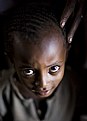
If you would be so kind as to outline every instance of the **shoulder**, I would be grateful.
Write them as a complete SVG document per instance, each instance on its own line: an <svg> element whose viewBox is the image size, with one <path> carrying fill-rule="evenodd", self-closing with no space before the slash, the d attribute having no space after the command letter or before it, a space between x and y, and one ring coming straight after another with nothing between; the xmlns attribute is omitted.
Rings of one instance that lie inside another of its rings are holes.
<svg viewBox="0 0 87 121"><path fill-rule="evenodd" d="M0 71L0 115L4 115L6 112L6 104L5 106L6 102L10 102L9 101L10 97L9 99L10 91L11 91L10 84L9 79L10 81L10 76L11 72L10 71L12 70L4 70Z"/></svg>
<svg viewBox="0 0 87 121"><path fill-rule="evenodd" d="M7 70L4 70L0 71L0 98L4 93L5 92L6 92L6 96L7 94L10 90L10 79L12 78L13 70L11 69Z"/></svg>
<svg viewBox="0 0 87 121"><path fill-rule="evenodd" d="M68 67L69 68L66 68L64 79L65 79L65 84L67 82L69 90L70 96L70 101L71 103L73 99L74 101L73 100L74 104L74 107L75 105L72 119L73 121L77 120L78 121L80 120L79 117L80 119L79 114L80 109L78 105L79 105L79 96L81 87L80 89L81 84L80 86L80 80L76 72L74 71L76 70L72 70L72 69Z"/></svg>
<svg viewBox="0 0 87 121"><path fill-rule="evenodd" d="M1 88L5 85L7 84L5 83L8 83L10 79L10 77L11 77L13 73L13 69L9 69L5 70L1 70L0 73L0 88Z"/></svg>
<svg viewBox="0 0 87 121"><path fill-rule="evenodd" d="M68 95L69 93L70 100L74 100L75 102L76 103L78 99L79 95L80 88L79 79L77 75L74 70L73 70L69 67L68 66L65 70L65 72L64 77L62 83L64 84L62 84L64 89L68 91L66 91L67 93Z"/></svg>
<svg viewBox="0 0 87 121"><path fill-rule="evenodd" d="M74 72L76 71L72 70L72 68L68 66L67 66L65 70L64 78L65 82L69 83L69 84L75 88L79 88L79 80L78 75Z"/></svg>

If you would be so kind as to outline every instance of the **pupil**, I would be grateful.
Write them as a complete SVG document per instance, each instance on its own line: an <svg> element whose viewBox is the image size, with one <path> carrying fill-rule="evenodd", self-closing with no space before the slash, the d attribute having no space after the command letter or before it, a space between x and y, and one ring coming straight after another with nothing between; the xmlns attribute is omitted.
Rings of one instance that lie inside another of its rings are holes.
<svg viewBox="0 0 87 121"><path fill-rule="evenodd" d="M34 72L31 70L27 70L29 69L25 70L24 72L30 74Z"/></svg>
<svg viewBox="0 0 87 121"><path fill-rule="evenodd" d="M26 73L30 73L31 71L30 70L26 70Z"/></svg>
<svg viewBox="0 0 87 121"><path fill-rule="evenodd" d="M57 68L57 66L55 66L51 67L52 70L56 70Z"/></svg>

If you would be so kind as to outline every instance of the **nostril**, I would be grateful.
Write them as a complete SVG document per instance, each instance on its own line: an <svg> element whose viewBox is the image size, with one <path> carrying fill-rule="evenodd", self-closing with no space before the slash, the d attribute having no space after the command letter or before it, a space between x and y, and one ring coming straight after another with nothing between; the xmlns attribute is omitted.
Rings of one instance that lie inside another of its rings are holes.
<svg viewBox="0 0 87 121"><path fill-rule="evenodd" d="M45 86L43 89L44 90L46 90Z"/></svg>
<svg viewBox="0 0 87 121"><path fill-rule="evenodd" d="M40 87L41 91L45 91L46 89L46 87L42 88L41 89Z"/></svg>

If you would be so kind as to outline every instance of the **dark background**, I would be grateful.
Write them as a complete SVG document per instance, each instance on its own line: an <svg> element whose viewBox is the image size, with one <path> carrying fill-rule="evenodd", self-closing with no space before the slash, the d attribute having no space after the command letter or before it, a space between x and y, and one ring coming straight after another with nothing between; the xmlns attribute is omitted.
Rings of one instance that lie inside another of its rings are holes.
<svg viewBox="0 0 87 121"><path fill-rule="evenodd" d="M67 63L69 65L74 69L77 71L79 71L87 68L87 52L86 54L87 48L87 36L86 32L87 30L87 26L86 28L87 24L86 19L83 18L80 23L79 27L78 27L74 36L70 51L69 50L69 55ZM8 17L8 13L10 13L11 9L18 4L20 4L24 2L28 1L27 0L4 0L0 0L0 70L5 69L3 68L8 68L8 66L6 62L6 59L3 52L3 33L2 29L5 21L7 16L8 18L9 16ZM49 4L53 9L58 19L60 20L60 18L66 3L66 0L37 0L37 2L42 1L42 2L45 1L49 3ZM71 25L73 22L75 11L74 11L68 21L65 28L67 30L67 34L70 29ZM32 0L28 0L29 1L33 1Z"/></svg>
<svg viewBox="0 0 87 121"><path fill-rule="evenodd" d="M87 86L87 13L83 19L82 19L78 28L77 29L72 42L70 51L69 52L68 60L67 61L67 65L69 65L76 73L80 81L81 87L81 94L82 96L80 100L80 106L82 113L87 113L87 88L86 90ZM9 14L12 8L18 4L20 4L24 2L26 2L26 0L0 0L0 70L4 69L8 69L9 67L7 62L6 57L4 54L3 37L3 26L5 21L8 16L9 18ZM42 1L42 2L45 1L49 3L49 4L53 9L56 15L59 19L57 20L60 20L60 18L66 3L66 0L37 0L37 2ZM70 29L70 27L73 22L74 17L73 16L75 15L75 11L74 11L68 21L65 28L67 30L66 32L67 34Z"/></svg>

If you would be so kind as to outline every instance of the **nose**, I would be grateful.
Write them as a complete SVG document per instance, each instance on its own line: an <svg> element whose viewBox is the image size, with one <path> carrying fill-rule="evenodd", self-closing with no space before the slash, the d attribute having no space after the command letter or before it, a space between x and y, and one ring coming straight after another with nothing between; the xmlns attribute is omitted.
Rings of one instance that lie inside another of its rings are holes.
<svg viewBox="0 0 87 121"><path fill-rule="evenodd" d="M45 89L48 83L48 79L46 74L44 73L40 73L36 82L36 85L40 87L40 89Z"/></svg>

